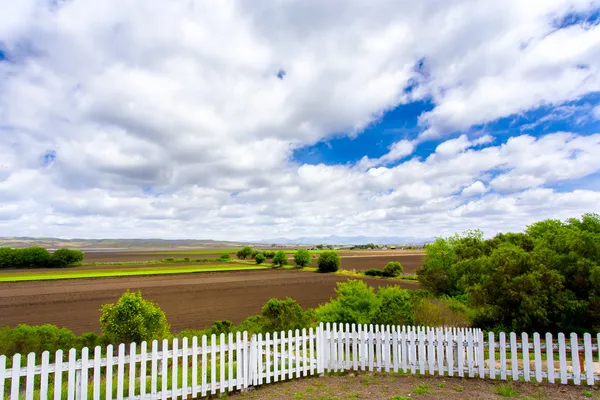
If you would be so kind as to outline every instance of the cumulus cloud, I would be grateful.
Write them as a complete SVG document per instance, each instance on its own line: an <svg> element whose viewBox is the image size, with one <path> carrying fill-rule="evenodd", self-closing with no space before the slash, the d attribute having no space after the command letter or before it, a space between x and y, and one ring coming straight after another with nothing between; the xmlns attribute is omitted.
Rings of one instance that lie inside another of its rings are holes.
<svg viewBox="0 0 600 400"><path fill-rule="evenodd" d="M599 27L573 25L557 31L552 21L568 12L587 12L599 2L586 0L556 0L534 3L513 0L496 5L492 2L446 1L399 2L386 0L261 2L95 1L44 2L25 0L8 4L0 15L0 45L6 60L0 62L0 233L10 235L86 237L181 237L239 239L322 234L400 234L430 236L476 225L494 230L500 225L481 218L486 215L502 215L502 227L522 228L525 222L548 216L565 217L594 208L599 196L595 191L560 193L549 187L554 183L583 178L600 170L596 155L600 153L599 136L557 132L541 138L523 135L494 146L493 133L473 138L459 131L544 104L557 104L600 90ZM420 116L420 137L395 141L380 158L363 157L356 165L301 165L292 159L293 151L343 133L354 137L379 120L386 111L410 101L430 99L434 108ZM415 157L414 150L433 137L444 138L431 155ZM536 208L533 196L545 196L544 208Z"/></svg>

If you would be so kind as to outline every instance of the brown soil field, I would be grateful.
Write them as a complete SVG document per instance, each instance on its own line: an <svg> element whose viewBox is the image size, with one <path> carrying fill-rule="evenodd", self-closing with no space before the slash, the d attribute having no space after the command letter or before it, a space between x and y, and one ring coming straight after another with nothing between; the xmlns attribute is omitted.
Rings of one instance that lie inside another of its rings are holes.
<svg viewBox="0 0 600 400"><path fill-rule="evenodd" d="M100 331L99 322L101 304L114 303L127 288L133 291L140 290L145 298L156 301L165 313L173 331L178 332L184 329L205 329L217 320L228 319L237 324L247 317L258 313L265 302L272 298L284 298L288 296L295 299L304 307L314 307L329 300L333 296L336 283L354 278L340 275L327 275L291 270L257 270L211 273L129 277L0 283L0 326L13 326L20 323L35 325L47 323L71 329L77 334ZM363 279L373 286L396 284L410 289L418 287L417 281L392 281L381 279Z"/></svg>
<svg viewBox="0 0 600 400"><path fill-rule="evenodd" d="M208 254L184 254L175 252L167 254L165 253L129 251L93 251L91 252L85 252L84 262L89 263L93 262L97 263L108 262L121 262L144 261L148 261L161 260L167 258L172 258L181 259L185 258L196 259L201 259L218 258L222 253Z"/></svg>
<svg viewBox="0 0 600 400"><path fill-rule="evenodd" d="M502 381L488 379L430 376L405 375L394 373L359 372L337 376L311 377L264 385L244 393L234 393L228 398L237 399L285 400L290 399L317 400L324 399L334 400L349 399L384 400L405 399L433 400L466 399L492 400L509 398L528 399L569 400L592 398L599 398L598 386L592 387L543 383ZM512 388L514 391L511 397L501 396L498 392L501 385Z"/></svg>
<svg viewBox="0 0 600 400"><path fill-rule="evenodd" d="M391 261L398 261L404 266L404 273L412 274L416 273L417 269L422 265L422 259L423 255L388 255L384 256L378 255L373 255L371 256L350 256L352 257L342 256L341 265L342 269L350 270L354 269L358 271L362 271L374 268L384 268L387 263ZM315 258L312 263L312 267L317 267L316 260Z"/></svg>

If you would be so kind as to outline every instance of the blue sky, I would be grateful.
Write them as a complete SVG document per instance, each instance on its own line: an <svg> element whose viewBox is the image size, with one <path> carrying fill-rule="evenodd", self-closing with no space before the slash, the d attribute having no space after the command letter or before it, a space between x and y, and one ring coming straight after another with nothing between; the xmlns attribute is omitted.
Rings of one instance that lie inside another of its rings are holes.
<svg viewBox="0 0 600 400"><path fill-rule="evenodd" d="M129 8L117 0L49 3L27 0L12 3L0 17L0 235L76 237L258 239L311 236L442 236L479 227L488 235L507 230L519 231L534 221L547 218L565 219L600 209L600 0L472 2L468 0L400 2L389 0L316 1L198 2L193 8L181 2L134 1Z"/></svg>

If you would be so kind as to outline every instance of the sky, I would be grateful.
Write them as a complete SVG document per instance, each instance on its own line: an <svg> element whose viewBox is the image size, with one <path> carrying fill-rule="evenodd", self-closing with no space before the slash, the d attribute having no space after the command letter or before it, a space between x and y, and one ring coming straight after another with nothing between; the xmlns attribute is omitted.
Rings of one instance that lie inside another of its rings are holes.
<svg viewBox="0 0 600 400"><path fill-rule="evenodd" d="M546 218L563 219L600 211L600 0L506 0L501 2L468 0L258 0L254 1L130 0L0 0L0 236L249 240L335 235L434 237L479 228L488 236L501 232L523 230L529 224Z"/></svg>

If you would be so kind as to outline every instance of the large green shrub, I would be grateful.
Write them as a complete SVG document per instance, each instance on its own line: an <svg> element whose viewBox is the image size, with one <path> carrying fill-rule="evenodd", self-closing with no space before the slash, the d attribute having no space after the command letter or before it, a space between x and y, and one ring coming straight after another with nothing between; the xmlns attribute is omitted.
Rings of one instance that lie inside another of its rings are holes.
<svg viewBox="0 0 600 400"><path fill-rule="evenodd" d="M317 260L317 264L319 272L326 273L331 272L335 272L339 269L341 264L341 260L338 254L334 251L323 251Z"/></svg>
<svg viewBox="0 0 600 400"><path fill-rule="evenodd" d="M272 262L274 265L279 266L288 265L289 261L285 252L281 250L276 252Z"/></svg>
<svg viewBox="0 0 600 400"><path fill-rule="evenodd" d="M56 250L51 256L51 262L54 266L59 267L65 267L73 265L82 262L84 258L84 253L79 250L74 250L63 248Z"/></svg>
<svg viewBox="0 0 600 400"><path fill-rule="evenodd" d="M372 323L376 324L393 325L414 325L415 321L415 302L412 291L407 289L403 289L398 286L386 286L378 288L376 295L379 301L379 308L373 318Z"/></svg>
<svg viewBox="0 0 600 400"><path fill-rule="evenodd" d="M0 249L0 268L38 268L67 267L79 263L84 259L84 253L78 250L64 249L58 249L52 254L42 247L36 246L26 248L20 248L16 249L4 247Z"/></svg>
<svg viewBox="0 0 600 400"><path fill-rule="evenodd" d="M403 272L403 267L400 262L395 261L391 261L387 263L388 264L384 267L383 271L386 276L392 277L396 277L402 274Z"/></svg>
<svg viewBox="0 0 600 400"><path fill-rule="evenodd" d="M261 253L260 253L256 255L255 260L257 264L262 264L266 259L266 257Z"/></svg>
<svg viewBox="0 0 600 400"><path fill-rule="evenodd" d="M237 251L236 255L238 259L242 259L244 260L251 256L252 255L254 250L252 247L248 246L244 246L239 250Z"/></svg>
<svg viewBox="0 0 600 400"><path fill-rule="evenodd" d="M141 292L130 292L128 289L115 304L106 304L101 307L102 314L100 318L100 322L102 330L107 339L113 343L126 343L146 341L157 339L162 339L168 335L170 327L166 319L164 312L155 304L142 298Z"/></svg>
<svg viewBox="0 0 600 400"><path fill-rule="evenodd" d="M311 260L311 255L309 251L305 249L299 249L295 252L294 257L294 261L297 265L301 267L305 267L310 264Z"/></svg>
<svg viewBox="0 0 600 400"><path fill-rule="evenodd" d="M271 332L278 331L285 331L299 329L306 327L307 322L303 311L300 305L294 300L288 297L284 300L272 298L262 307L260 314L263 318L262 324L265 331Z"/></svg>
<svg viewBox="0 0 600 400"><path fill-rule="evenodd" d="M317 308L316 313L318 320L322 322L352 323L361 324L368 324L372 322L374 316L378 313L379 309L380 301L374 293L374 289L361 280L349 280L345 282L338 282L335 291L338 297Z"/></svg>
<svg viewBox="0 0 600 400"><path fill-rule="evenodd" d="M0 353L10 357L17 353L26 354L33 352L40 354L44 351L49 351L52 359L56 351L60 349L67 350L71 348L80 348L82 343L80 339L71 331L67 329L48 324L37 326L32 326L20 324L13 328L7 326L0 328Z"/></svg>

